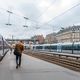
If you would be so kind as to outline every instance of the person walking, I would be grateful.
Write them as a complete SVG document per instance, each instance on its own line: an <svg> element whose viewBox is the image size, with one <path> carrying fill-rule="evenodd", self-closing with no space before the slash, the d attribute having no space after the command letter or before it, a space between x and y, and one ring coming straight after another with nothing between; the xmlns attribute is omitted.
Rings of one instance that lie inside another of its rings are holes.
<svg viewBox="0 0 80 80"><path fill-rule="evenodd" d="M14 52L16 52L15 57L16 55L16 69L21 66L21 61L22 53L24 50L24 45L23 41L19 41L15 46Z"/></svg>

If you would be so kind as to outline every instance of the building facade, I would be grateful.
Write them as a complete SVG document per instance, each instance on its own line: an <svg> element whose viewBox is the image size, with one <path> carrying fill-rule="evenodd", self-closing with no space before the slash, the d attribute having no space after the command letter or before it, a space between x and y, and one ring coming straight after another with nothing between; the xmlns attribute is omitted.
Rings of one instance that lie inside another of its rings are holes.
<svg viewBox="0 0 80 80"><path fill-rule="evenodd" d="M21 40L24 41L25 44L30 44L34 42L34 40L30 39L7 39L5 40L9 42L7 43L14 44Z"/></svg>
<svg viewBox="0 0 80 80"><path fill-rule="evenodd" d="M57 33L52 33L47 35L46 34L45 43L51 43L49 44L53 43L57 43L56 34Z"/></svg>
<svg viewBox="0 0 80 80"><path fill-rule="evenodd" d="M34 36L30 39L34 40L34 43L35 43L39 44L37 43L42 44L44 43L44 39L43 35L36 35ZM35 41L36 40L36 42Z"/></svg>
<svg viewBox="0 0 80 80"><path fill-rule="evenodd" d="M56 37L59 43L60 42L62 43L67 42L80 42L80 26L73 26L71 27L65 28L61 30L57 33Z"/></svg>

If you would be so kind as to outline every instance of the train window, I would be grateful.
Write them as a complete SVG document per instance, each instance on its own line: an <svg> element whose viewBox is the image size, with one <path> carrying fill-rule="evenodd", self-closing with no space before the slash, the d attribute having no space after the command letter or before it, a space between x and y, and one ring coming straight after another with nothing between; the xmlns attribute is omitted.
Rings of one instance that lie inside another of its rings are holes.
<svg viewBox="0 0 80 80"><path fill-rule="evenodd" d="M72 45L63 45L62 48L62 50L72 50Z"/></svg>
<svg viewBox="0 0 80 80"><path fill-rule="evenodd" d="M51 46L51 49L57 49L57 48L56 44L55 46Z"/></svg>
<svg viewBox="0 0 80 80"><path fill-rule="evenodd" d="M80 50L80 45L79 44L75 44L74 46L74 50Z"/></svg>
<svg viewBox="0 0 80 80"><path fill-rule="evenodd" d="M78 45L79 51L80 49L80 45Z"/></svg>
<svg viewBox="0 0 80 80"><path fill-rule="evenodd" d="M36 49L42 49L44 47L40 46L36 46Z"/></svg>
<svg viewBox="0 0 80 80"><path fill-rule="evenodd" d="M47 49L50 49L50 46L46 46L43 48Z"/></svg>

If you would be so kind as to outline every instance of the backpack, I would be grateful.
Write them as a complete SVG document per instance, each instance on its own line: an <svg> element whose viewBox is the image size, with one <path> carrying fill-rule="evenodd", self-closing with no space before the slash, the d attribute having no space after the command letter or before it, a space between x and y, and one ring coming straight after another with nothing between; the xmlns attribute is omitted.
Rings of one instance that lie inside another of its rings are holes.
<svg viewBox="0 0 80 80"><path fill-rule="evenodd" d="M16 46L13 53L15 54L13 55L20 55L20 53L17 48Z"/></svg>

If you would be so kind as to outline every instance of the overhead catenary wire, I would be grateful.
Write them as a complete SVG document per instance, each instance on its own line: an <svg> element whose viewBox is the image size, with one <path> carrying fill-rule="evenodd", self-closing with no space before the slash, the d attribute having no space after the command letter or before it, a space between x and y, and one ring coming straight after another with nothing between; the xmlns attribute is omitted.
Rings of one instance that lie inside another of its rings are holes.
<svg viewBox="0 0 80 80"><path fill-rule="evenodd" d="M8 21L7 24L6 24L7 26L15 25L15 24L11 24L10 19L12 17L10 16L12 14L22 18L25 19L25 24L24 25L21 24L22 26L25 26L25 27L28 26L26 25L26 20L28 20L28 18L27 17L23 17L23 16L18 15L18 14L14 13L13 11L7 10L3 8L0 8L6 11L6 12L8 12ZM19 24L18 26L20 26ZM20 20L20 19L19 20ZM20 24L20 23L19 23ZM17 26L17 25L16 26Z"/></svg>
<svg viewBox="0 0 80 80"><path fill-rule="evenodd" d="M39 26L46 25L50 22L56 19L57 18L61 17L62 16L69 11L76 7L80 5L80 3L79 3L75 5L64 12L56 16L47 22L43 24L39 23L42 25ZM24 16L22 16L16 13L12 12L13 14L18 16L24 18ZM37 21L31 20L29 17L29 20L36 23L37 24L38 23L39 24ZM0 8L5 10L8 11L6 9L2 8Z"/></svg>
<svg viewBox="0 0 80 80"><path fill-rule="evenodd" d="M50 4L50 6L48 6L46 10L38 16L38 18L44 14L52 5L54 3L55 3L56 0L54 0L53 3ZM12 13L22 18L23 18L25 17L21 15L13 12ZM29 20L37 24L38 22L39 24L39 22L35 20L31 20L29 17ZM0 9L2 9L6 11L8 11L8 10L0 7ZM41 23L40 22L40 24L41 24Z"/></svg>
<svg viewBox="0 0 80 80"><path fill-rule="evenodd" d="M39 18L44 14L45 14L48 9L57 1L55 0L43 11L37 18ZM32 21L36 23L36 24L39 23L39 22L35 20L30 20ZM40 22L40 24L41 24L41 23ZM38 29L39 29L39 28L38 27Z"/></svg>
<svg viewBox="0 0 80 80"><path fill-rule="evenodd" d="M76 4L76 5L72 7L60 14L56 16L47 22L41 25L45 25L46 23L46 25L50 22L62 16L69 11L80 5L80 3ZM19 17L23 18L24 20L24 16L18 14L14 12L12 12L13 14L18 16ZM35 21L31 20L34 22L37 24L37 21ZM30 18L29 19L31 22ZM6 9L6 11L7 11L7 10ZM40 22L40 24L41 24L41 23Z"/></svg>
<svg viewBox="0 0 80 80"><path fill-rule="evenodd" d="M38 18L44 14L53 4L54 2L55 4L56 0L54 0L52 4L51 2L51 5L47 7L47 9L42 13L38 16ZM16 13L12 12L13 14L22 18L23 18L25 17L21 15ZM39 21L33 20L32 21L29 17L29 20L37 24L37 23L40 24L42 23L37 22ZM7 11L7 9L1 8L2 9L6 11Z"/></svg>
<svg viewBox="0 0 80 80"><path fill-rule="evenodd" d="M57 1L55 0L44 10L38 17L39 18L44 14L45 14L48 9Z"/></svg>
<svg viewBox="0 0 80 80"><path fill-rule="evenodd" d="M79 3L75 5L70 8L62 13L56 16L47 22L41 25L41 26L46 25L50 22L56 19L57 18L61 17L62 16L69 11L77 7L78 6L80 6L80 3Z"/></svg>
<svg viewBox="0 0 80 80"><path fill-rule="evenodd" d="M0 7L0 9L4 10L5 11L9 12L15 15L20 18L21 16L22 19L26 18L30 20L30 19L25 16L23 16L12 11L5 9Z"/></svg>
<svg viewBox="0 0 80 80"><path fill-rule="evenodd" d="M14 24L9 23L11 22L10 19L10 15L15 13L9 10L5 10L6 14L8 11L8 21L7 25L9 25L9 26L13 25L11 26L21 26L22 25L23 26L20 22L19 25L17 24L12 23ZM23 17L21 17L24 18L25 20L29 18ZM2 23L4 26L7 26L3 24L5 24L6 23ZM9 27L5 27L6 28L7 28L11 29ZM1 13L2 15L2 12ZM4 14L5 14L5 13L4 12ZM18 14L18 16L19 16L19 15ZM4 16L3 15L3 17L4 17ZM1 25L1 24L0 23L0 25ZM11 24L11 25L10 25L10 24Z"/></svg>

